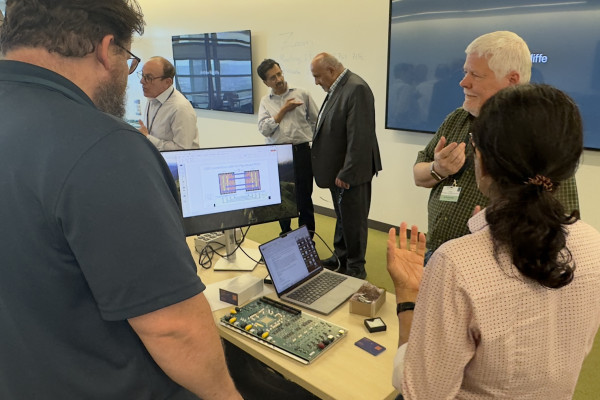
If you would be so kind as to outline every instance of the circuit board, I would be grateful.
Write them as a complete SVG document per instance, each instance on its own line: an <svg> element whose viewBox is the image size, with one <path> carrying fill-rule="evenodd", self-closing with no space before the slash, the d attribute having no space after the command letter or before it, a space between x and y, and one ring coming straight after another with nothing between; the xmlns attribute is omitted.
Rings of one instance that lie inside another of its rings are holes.
<svg viewBox="0 0 600 400"><path fill-rule="evenodd" d="M262 297L243 306L233 309L219 320L221 325L252 339L268 347L286 355L304 364L309 364L348 334L347 330L322 319L305 313L298 309L266 297Z"/></svg>

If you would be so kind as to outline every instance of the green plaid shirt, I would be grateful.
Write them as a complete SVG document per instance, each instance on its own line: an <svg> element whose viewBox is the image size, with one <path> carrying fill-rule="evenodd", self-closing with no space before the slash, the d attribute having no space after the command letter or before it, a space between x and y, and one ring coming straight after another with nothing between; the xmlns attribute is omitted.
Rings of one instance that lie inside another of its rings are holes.
<svg viewBox="0 0 600 400"><path fill-rule="evenodd" d="M434 158L434 149L442 136L446 137L447 143L458 142L467 142L465 166L456 174L450 176L434 186L431 190L428 205L428 223L427 244L428 250L435 251L442 243L469 233L467 222L477 204L483 208L488 205L488 199L480 193L476 185L473 161L473 151L472 146L468 145L470 128L474 117L462 108L458 108L447 117L425 149L419 152L415 164L423 162L432 162ZM561 183L555 195L564 206L567 213L579 208L577 189L575 176ZM455 184L461 188L458 202L441 201L440 196L444 187Z"/></svg>

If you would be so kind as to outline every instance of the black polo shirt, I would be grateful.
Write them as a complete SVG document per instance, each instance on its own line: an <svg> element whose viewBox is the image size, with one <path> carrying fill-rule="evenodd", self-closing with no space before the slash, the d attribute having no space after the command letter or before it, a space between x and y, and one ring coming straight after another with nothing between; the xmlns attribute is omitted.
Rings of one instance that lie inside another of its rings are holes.
<svg viewBox="0 0 600 400"><path fill-rule="evenodd" d="M157 150L143 135L119 119L99 111L82 90L61 75L33 65L12 61L0 61L0 399L140 399L195 398L167 377L153 361L127 320L184 300L201 292L205 288L197 276L195 264L185 241L175 184L167 167Z"/></svg>

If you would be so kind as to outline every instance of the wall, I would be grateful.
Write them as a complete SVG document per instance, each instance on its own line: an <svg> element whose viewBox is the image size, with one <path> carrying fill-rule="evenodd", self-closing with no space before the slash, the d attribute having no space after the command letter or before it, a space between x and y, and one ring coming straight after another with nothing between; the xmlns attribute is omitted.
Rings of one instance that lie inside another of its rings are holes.
<svg viewBox="0 0 600 400"><path fill-rule="evenodd" d="M132 52L144 60L154 55L172 58L171 35L251 29L254 70L264 58L273 58L279 62L289 84L309 89L317 103L323 102L325 94L320 87L314 85L309 66L311 59L319 52L326 51L335 55L348 68L362 76L370 85L376 100L376 116L377 132L383 163L383 170L373 182L373 195L370 219L390 224L396 224L403 220L417 224L426 231L428 190L415 187L412 177L412 168L417 152L427 144L432 135L421 133L385 130L385 118L389 0L356 0L334 1L312 0L294 1L258 0L175 0L170 2L162 0L139 0L144 12L147 24L145 34L133 42ZM256 115L244 115L213 111L197 110L201 147L255 144L264 143L256 127ZM600 211L594 205L599 192L594 185L600 174L600 152L585 151L577 176L582 216L587 222L600 230ZM137 76L130 77L130 88L128 94L128 117L135 118L134 100L139 99L145 104ZM322 189L316 189L313 199L316 205L332 208L329 192ZM255 110L258 110L260 98L269 92L261 80L254 75Z"/></svg>

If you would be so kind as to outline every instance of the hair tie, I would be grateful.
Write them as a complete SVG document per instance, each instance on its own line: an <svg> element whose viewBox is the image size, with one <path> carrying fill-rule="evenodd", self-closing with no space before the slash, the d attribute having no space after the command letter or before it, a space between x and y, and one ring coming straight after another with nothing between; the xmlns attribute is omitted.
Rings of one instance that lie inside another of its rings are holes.
<svg viewBox="0 0 600 400"><path fill-rule="evenodd" d="M538 186L542 186L545 191L552 192L554 189L554 185L551 179L539 174L538 174L533 178L528 178L528 181L524 183Z"/></svg>

